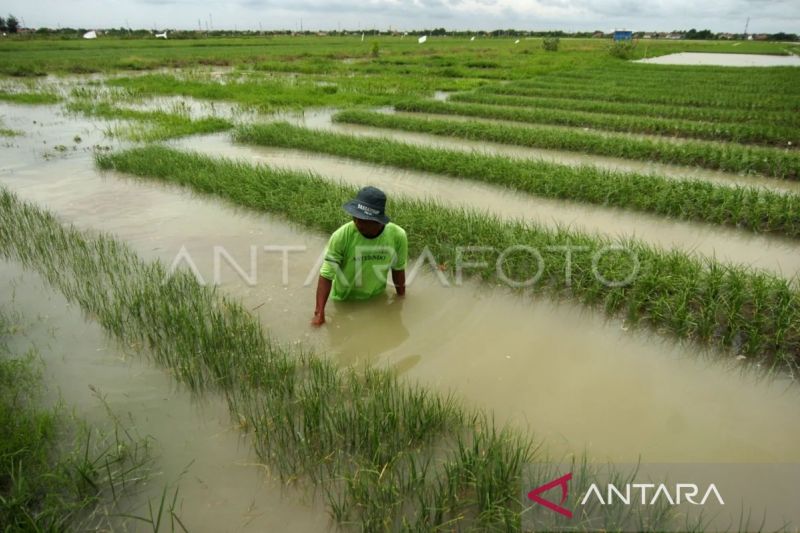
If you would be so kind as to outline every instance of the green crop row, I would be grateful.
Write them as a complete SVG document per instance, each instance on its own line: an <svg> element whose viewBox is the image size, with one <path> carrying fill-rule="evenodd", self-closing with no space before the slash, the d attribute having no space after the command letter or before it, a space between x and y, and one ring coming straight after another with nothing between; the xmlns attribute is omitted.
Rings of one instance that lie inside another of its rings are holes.
<svg viewBox="0 0 800 533"><path fill-rule="evenodd" d="M589 87L599 91L624 89L643 90L667 94L679 86L682 93L696 95L700 94L709 95L715 91L725 91L720 97L756 101L760 95L773 99L779 95L796 98L800 93L796 85L797 74L793 67L770 69L760 75L754 74L752 68L747 73L702 69L684 66L662 71L664 64L642 70L642 65L626 65L625 69L598 69L587 71L580 78L571 72L563 71L550 73L529 81L555 86Z"/></svg>
<svg viewBox="0 0 800 533"><path fill-rule="evenodd" d="M551 230L521 222L507 222L485 213L449 208L430 201L394 200L391 205L394 218L409 234L409 252L412 256L430 252L440 266L452 274L463 247L491 247L484 257L486 265L473 273L490 284L521 284L533 291L545 290L603 308L611 315L623 315L630 323L647 324L680 337L711 343L759 359L770 365L796 365L800 359L800 296L791 283L775 276L742 267L726 267L713 260L654 250L634 241L616 241L561 229ZM96 156L100 167L183 185L204 193L217 195L247 207L274 213L315 229L331 232L345 220L340 206L356 192L353 188L335 184L314 175L257 167L151 145L122 153ZM537 250L541 261L528 253L507 254L507 250ZM584 251L571 257L563 251L566 244ZM602 253L613 248L616 253Z"/></svg>
<svg viewBox="0 0 800 533"><path fill-rule="evenodd" d="M791 126L800 129L800 117L792 114L757 111L729 110L725 109L628 103L620 103L598 100L562 98L556 95L551 97L517 96L473 92L451 94L448 101L508 106L555 109L626 115L637 115L714 122L745 122L749 124Z"/></svg>
<svg viewBox="0 0 800 533"><path fill-rule="evenodd" d="M401 116L367 111L344 111L334 115L333 121L437 135L539 148L573 151L597 155L691 166L740 173L754 173L777 178L794 180L800 178L800 152L755 146L746 146L730 143L716 143L697 141L674 142L601 133L540 126L517 126L475 122L464 122Z"/></svg>
<svg viewBox="0 0 800 533"><path fill-rule="evenodd" d="M785 147L797 147L800 142L800 128L742 124L697 122L673 119L541 108L502 107L494 105L486 105L466 103L453 103L430 100L407 100L395 104L395 109L399 111L454 115L539 124L548 124L575 127L584 127L619 132L640 133L742 143L763 144Z"/></svg>
<svg viewBox="0 0 800 533"><path fill-rule="evenodd" d="M751 188L722 186L700 180L677 180L649 175L608 171L588 166L578 168L532 160L517 160L507 157L423 147L390 140L314 131L284 123L240 127L235 132L235 139L240 142L304 150L351 158L372 163L441 174L495 184L543 197L563 199L617 207L673 217L744 228L759 232L772 232L800 238L800 196Z"/></svg>
<svg viewBox="0 0 800 533"><path fill-rule="evenodd" d="M706 95L696 95L677 93L673 91L660 93L632 88L621 88L614 90L596 90L589 86L563 86L555 87L549 84L525 85L519 84L512 85L486 85L477 90L488 93L527 96L537 96L596 100L631 103L647 103L689 106L707 108L718 108L748 110L764 110L772 112L790 113L796 111L798 104L784 99L778 100L764 98L757 100L740 101L734 98L723 98L719 96L719 91Z"/></svg>
<svg viewBox="0 0 800 533"><path fill-rule="evenodd" d="M743 93L736 91L735 87L729 87L727 91L719 87L702 86L676 92L674 83L665 82L658 88L645 85L626 84L618 82L594 83L579 83L551 79L545 76L517 82L516 86L524 90L535 89L543 89L557 95L562 91L568 92L574 90L591 92L600 95L615 97L635 97L637 101L662 101L668 99L678 102L704 107L726 107L748 109L771 109L785 111L796 111L800 106L795 97L768 89L760 93Z"/></svg>

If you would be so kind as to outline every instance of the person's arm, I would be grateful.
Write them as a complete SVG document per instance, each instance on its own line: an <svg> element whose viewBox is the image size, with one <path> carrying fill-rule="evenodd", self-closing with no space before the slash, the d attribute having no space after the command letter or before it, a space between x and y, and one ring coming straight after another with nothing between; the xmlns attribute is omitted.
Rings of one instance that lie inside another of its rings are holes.
<svg viewBox="0 0 800 533"><path fill-rule="evenodd" d="M405 231L400 228L400 236L397 243L395 260L392 270L392 280L398 296L401 297L405 295L405 270L407 265L408 255L408 246L407 237Z"/></svg>
<svg viewBox="0 0 800 533"><path fill-rule="evenodd" d="M405 295L405 270L392 270L392 280L396 290L397 295L401 297Z"/></svg>
<svg viewBox="0 0 800 533"><path fill-rule="evenodd" d="M332 290L333 281L337 274L341 272L341 265L344 259L344 255L346 248L346 243L343 237L343 226L333 233L330 238L325 252L324 260L321 266L317 287L316 296L316 303L314 317L310 323L314 326L320 326L325 323L325 307Z"/></svg>
<svg viewBox="0 0 800 533"><path fill-rule="evenodd" d="M319 276L316 294L316 304L314 316L311 323L315 326L320 326L325 323L325 307L331 291L332 285L332 281L322 276Z"/></svg>

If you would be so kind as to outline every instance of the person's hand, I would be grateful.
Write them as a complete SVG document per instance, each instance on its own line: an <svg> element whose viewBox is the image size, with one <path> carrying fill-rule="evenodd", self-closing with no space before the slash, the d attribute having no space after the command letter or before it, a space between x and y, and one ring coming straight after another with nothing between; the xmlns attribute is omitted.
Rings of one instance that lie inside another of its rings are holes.
<svg viewBox="0 0 800 533"><path fill-rule="evenodd" d="M315 327L319 327L325 323L325 317L324 313L315 313L313 318L311 322L311 325Z"/></svg>

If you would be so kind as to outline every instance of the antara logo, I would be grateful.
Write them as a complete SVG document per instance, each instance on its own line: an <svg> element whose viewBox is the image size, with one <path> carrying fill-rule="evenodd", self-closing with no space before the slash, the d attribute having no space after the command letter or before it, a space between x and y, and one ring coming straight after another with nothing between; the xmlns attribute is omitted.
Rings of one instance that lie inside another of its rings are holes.
<svg viewBox="0 0 800 533"><path fill-rule="evenodd" d="M611 483L607 484L605 491L601 491L597 483L592 483L583 495L579 505L584 506L592 500L596 500L601 505L610 505L618 502L624 505L638 504L645 505L654 505L660 502L666 502L670 505L680 505L685 502L694 505L703 505L712 497L721 505L725 505L724 501L715 484L711 483L702 494L698 501L698 496L701 492L697 484L689 483L676 483L672 491L666 484L640 483L628 483L621 487ZM528 493L528 498L536 503L541 505L568 518L572 518L573 512L563 506L569 494L569 482L572 478L571 472L534 489ZM542 494L557 487L561 487L561 497L558 504L543 498Z"/></svg>
<svg viewBox="0 0 800 533"><path fill-rule="evenodd" d="M528 498L535 502L569 518L572 518L572 512L562 506L568 496L569 487L568 483L572 478L572 472L541 486L528 493ZM561 486L561 496L560 503L557 505L550 501L544 499L539 495L558 486Z"/></svg>

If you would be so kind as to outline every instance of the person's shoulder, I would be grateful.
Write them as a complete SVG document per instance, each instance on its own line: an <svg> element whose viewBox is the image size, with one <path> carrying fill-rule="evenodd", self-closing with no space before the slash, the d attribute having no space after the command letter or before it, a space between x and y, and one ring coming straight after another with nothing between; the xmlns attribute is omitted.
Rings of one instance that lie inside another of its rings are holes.
<svg viewBox="0 0 800 533"><path fill-rule="evenodd" d="M350 235L355 231L357 231L356 227L353 221L349 221L338 228L333 232L332 236L337 236L337 237Z"/></svg>
<svg viewBox="0 0 800 533"><path fill-rule="evenodd" d="M387 229L389 229L394 235L399 236L406 237L406 231L400 226L390 221L387 225Z"/></svg>

